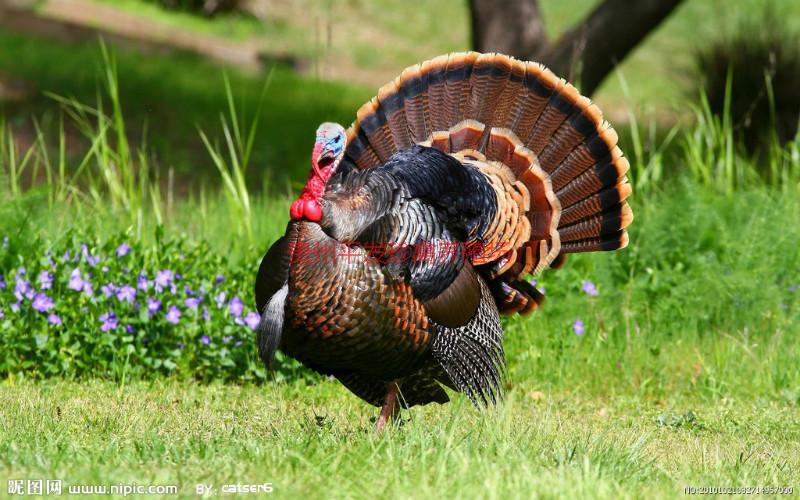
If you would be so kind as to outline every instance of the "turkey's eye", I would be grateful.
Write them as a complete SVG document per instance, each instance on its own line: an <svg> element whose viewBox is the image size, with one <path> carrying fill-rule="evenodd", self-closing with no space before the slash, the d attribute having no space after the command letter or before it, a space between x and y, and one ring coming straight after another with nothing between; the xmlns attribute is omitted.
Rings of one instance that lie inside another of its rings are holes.
<svg viewBox="0 0 800 500"><path fill-rule="evenodd" d="M342 137L339 135L337 135L334 140L335 145L336 144L339 144L341 141Z"/></svg>

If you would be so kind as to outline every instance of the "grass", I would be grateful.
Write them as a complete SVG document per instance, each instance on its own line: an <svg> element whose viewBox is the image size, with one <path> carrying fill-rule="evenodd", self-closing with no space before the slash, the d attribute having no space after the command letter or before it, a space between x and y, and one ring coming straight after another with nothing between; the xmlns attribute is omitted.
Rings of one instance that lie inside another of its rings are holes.
<svg viewBox="0 0 800 500"><path fill-rule="evenodd" d="M365 498L380 490L389 498L522 498L526 497L667 498L682 496L685 486L791 486L795 488L800 455L797 407L770 401L699 401L673 397L656 402L634 395L606 399L573 391L534 393L517 385L499 408L481 413L461 400L446 406L433 405L409 412L401 426L380 437L371 430L376 409L357 401L332 382L259 387L185 384L172 381L135 382L124 387L97 380L81 383L61 381L7 385L0 392L4 433L0 434L0 480L19 478L60 478L71 484L176 484L183 497L193 495L197 483L212 484L218 493L223 484L271 484L281 498Z"/></svg>

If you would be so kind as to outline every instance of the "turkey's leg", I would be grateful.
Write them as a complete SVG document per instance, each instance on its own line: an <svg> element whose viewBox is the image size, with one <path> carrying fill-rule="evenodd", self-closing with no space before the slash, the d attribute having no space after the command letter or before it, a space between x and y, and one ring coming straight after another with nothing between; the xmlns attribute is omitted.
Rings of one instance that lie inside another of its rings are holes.
<svg viewBox="0 0 800 500"><path fill-rule="evenodd" d="M399 415L399 409L397 397L398 393L398 388L396 383L393 382L387 385L387 393L385 399L385 401L378 419L376 423L376 432L383 432L387 423L390 419L393 420Z"/></svg>

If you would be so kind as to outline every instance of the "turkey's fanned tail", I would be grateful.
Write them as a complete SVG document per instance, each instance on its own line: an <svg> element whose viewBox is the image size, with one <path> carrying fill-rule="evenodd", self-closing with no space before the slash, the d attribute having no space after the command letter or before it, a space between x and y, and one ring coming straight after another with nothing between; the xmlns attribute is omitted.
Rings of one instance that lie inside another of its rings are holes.
<svg viewBox="0 0 800 500"><path fill-rule="evenodd" d="M629 166L617 145L617 136L595 105L570 84L537 63L520 61L504 55L467 52L441 56L406 69L400 76L380 89L378 96L361 107L357 119L348 130L349 143L343 163L361 169L376 167L393 153L412 144L425 142L454 154L468 149L482 153L488 161L498 161L510 167L518 178L532 190L535 199L551 191L559 203L547 215L531 210L532 227L541 227L555 219L560 241L550 238L548 251L538 257L535 269L540 270L555 258L559 251L568 252L619 249L627 243L625 229L632 217L625 200L631 191L625 175ZM538 244L544 235L534 233L531 243ZM529 177L540 177L540 183Z"/></svg>
<svg viewBox="0 0 800 500"><path fill-rule="evenodd" d="M357 119L348 130L348 144L342 168L369 169L382 163L393 153L415 143L426 144L480 167L498 192L498 210L487 234L473 236L494 246L474 262L506 286L491 286L502 312L530 311L542 300L517 284L522 275L539 272L567 253L617 249L628 245L627 227L634 217L625 199L632 193L626 175L630 166L617 145L617 135L592 102L540 64L520 61L502 54L452 53L407 68L358 111Z"/></svg>

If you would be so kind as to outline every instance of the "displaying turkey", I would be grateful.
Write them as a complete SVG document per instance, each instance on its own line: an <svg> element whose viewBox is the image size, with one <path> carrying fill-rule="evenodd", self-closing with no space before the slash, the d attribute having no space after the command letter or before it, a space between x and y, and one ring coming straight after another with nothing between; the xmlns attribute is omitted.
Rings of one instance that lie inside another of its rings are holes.
<svg viewBox="0 0 800 500"><path fill-rule="evenodd" d="M505 362L499 314L530 313L544 298L524 277L563 262L566 253L620 249L629 243L625 229L634 218L626 200L632 190L625 175L630 166L617 145L617 136L592 102L541 65L498 54L452 53L408 68L357 111L357 120L346 130L338 124L323 123L317 131L308 181L299 199L292 204L286 234L271 246L261 263L254 291L262 317L257 336L261 358L269 365L277 348L320 373L333 376L364 401L382 408L376 427L381 430L400 408L449 400L442 385L466 394L475 404L494 403L502 393Z"/></svg>

